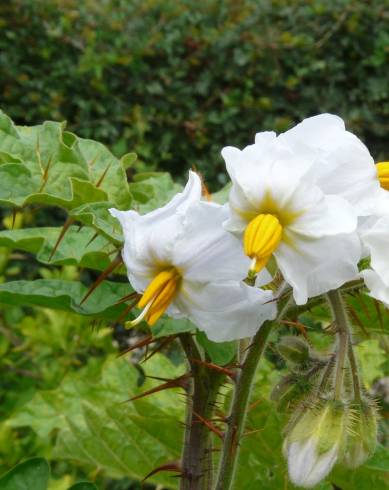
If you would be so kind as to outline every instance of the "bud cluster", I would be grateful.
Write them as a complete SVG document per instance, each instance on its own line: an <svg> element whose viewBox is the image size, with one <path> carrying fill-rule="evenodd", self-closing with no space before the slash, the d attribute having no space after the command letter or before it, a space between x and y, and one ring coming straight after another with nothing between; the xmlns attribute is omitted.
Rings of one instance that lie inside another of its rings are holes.
<svg viewBox="0 0 389 490"><path fill-rule="evenodd" d="M349 378L345 378L344 400L335 400L332 395L332 374L334 366L333 357L324 357L316 353L302 338L289 336L282 339L278 347L279 352L291 368L291 373L283 377L273 390L272 399L276 401L278 409L291 411L291 419L286 430L283 451L288 463L289 476L293 484L305 488L312 488L328 475L337 463L352 469L361 465L374 453L377 439L377 410L373 401L365 397L356 401L350 393Z"/></svg>

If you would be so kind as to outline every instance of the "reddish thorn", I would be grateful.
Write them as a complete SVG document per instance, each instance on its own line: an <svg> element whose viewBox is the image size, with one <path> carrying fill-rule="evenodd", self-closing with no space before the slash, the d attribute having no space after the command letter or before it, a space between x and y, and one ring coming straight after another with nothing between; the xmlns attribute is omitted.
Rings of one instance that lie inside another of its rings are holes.
<svg viewBox="0 0 389 490"><path fill-rule="evenodd" d="M168 389L175 388L182 388L186 390L188 388L188 384L187 380L190 375L186 374L171 380L147 391L141 394L131 398L121 403L131 402L149 395Z"/></svg>
<svg viewBox="0 0 389 490"><path fill-rule="evenodd" d="M147 353L145 357L142 362L144 362L148 360L152 357L157 353L163 349L168 344L176 339L178 335L171 335L164 339L159 346L152 351L150 355Z"/></svg>
<svg viewBox="0 0 389 490"><path fill-rule="evenodd" d="M249 405L248 410L248 412L252 410L258 406L262 401L263 400L258 400Z"/></svg>
<svg viewBox="0 0 389 490"><path fill-rule="evenodd" d="M107 166L106 168L99 179L98 180L95 185L97 189L100 185L101 185L107 173L111 166L112 162L110 162Z"/></svg>
<svg viewBox="0 0 389 490"><path fill-rule="evenodd" d="M182 475L182 471L181 462L179 461L175 461L167 463L166 463L157 467L145 476L141 483L143 484L148 478L160 472L176 472L180 474L181 475L173 475L176 476L180 476Z"/></svg>
<svg viewBox="0 0 389 490"><path fill-rule="evenodd" d="M193 363L202 365L208 368L224 374L234 379L236 378L236 373L224 367L208 362L198 359L193 358L188 360Z"/></svg>
<svg viewBox="0 0 389 490"><path fill-rule="evenodd" d="M136 305L138 303L138 299L136 298L133 302L128 305L118 318L117 321L117 323L121 323L127 316L130 312Z"/></svg>
<svg viewBox="0 0 389 490"><path fill-rule="evenodd" d="M86 249L99 235L99 234L97 231L87 243L85 246Z"/></svg>
<svg viewBox="0 0 389 490"><path fill-rule="evenodd" d="M124 355L138 348L141 348L153 342L155 342L154 341L151 335L141 340L132 346L131 346L118 354L117 356L119 357Z"/></svg>
<svg viewBox="0 0 389 490"><path fill-rule="evenodd" d="M118 256L100 275L97 279L88 290L87 292L80 303L80 306L85 302L94 291L101 283L104 280L123 262L121 256Z"/></svg>
<svg viewBox="0 0 389 490"><path fill-rule="evenodd" d="M51 261L54 255L57 250L60 243L64 237L66 233L70 227L75 221L75 219L73 218L68 217L64 224L62 228L59 236L50 254L49 259L49 263Z"/></svg>
<svg viewBox="0 0 389 490"><path fill-rule="evenodd" d="M115 305L119 305L120 304L136 298L137 299L139 299L141 295L140 294L136 292L135 292L130 293L130 294L123 297L115 303Z"/></svg>
<svg viewBox="0 0 389 490"><path fill-rule="evenodd" d="M224 436L224 434L217 428L208 420L207 420L193 410L193 414L199 419L201 423L214 433L221 439L223 440Z"/></svg>
<svg viewBox="0 0 389 490"><path fill-rule="evenodd" d="M300 331L306 340L308 340L308 338L305 325L300 322L296 321L281 320L280 323L284 324L288 326L295 327Z"/></svg>
<svg viewBox="0 0 389 490"><path fill-rule="evenodd" d="M51 156L48 161L42 177L42 183L38 193L40 193L42 192L47 182L48 174L49 169L52 161L52 156Z"/></svg>

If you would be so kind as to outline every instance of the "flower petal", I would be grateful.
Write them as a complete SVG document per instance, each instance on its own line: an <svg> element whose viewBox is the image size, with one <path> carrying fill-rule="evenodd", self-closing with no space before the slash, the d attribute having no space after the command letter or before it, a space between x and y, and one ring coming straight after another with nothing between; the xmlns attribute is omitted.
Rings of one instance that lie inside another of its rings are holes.
<svg viewBox="0 0 389 490"><path fill-rule="evenodd" d="M370 228L364 231L361 235L362 243L369 249L371 256L371 266L373 270L377 272L385 284L389 285L389 262L388 258L389 244L389 217L382 217Z"/></svg>
<svg viewBox="0 0 389 490"><path fill-rule="evenodd" d="M322 189L325 194L335 194L343 197L356 207L360 215L366 215L371 213L374 206L374 202L381 192L374 161L365 145L353 134L347 131L341 118L330 114L322 114L304 120L292 129L279 136L279 139L288 145L298 153L301 147L310 148L315 159L315 163L311 171L314 176L316 184Z"/></svg>
<svg viewBox="0 0 389 490"><path fill-rule="evenodd" d="M199 202L192 205L187 211L181 234L175 244L173 256L173 264L181 270L186 280L206 282L228 280L232 279L241 280L246 276L250 261L244 254L241 242L234 236L223 229L222 225L229 215L229 209L227 205L222 206L215 203Z"/></svg>
<svg viewBox="0 0 389 490"><path fill-rule="evenodd" d="M182 311L186 312L188 316L199 329L205 332L209 339L218 342L235 340L252 336L266 320L274 319L277 311L275 302L270 302L272 298L272 292L251 287L242 282L231 281L220 283L211 283L205 284L187 281L182 284L182 289L175 302Z"/></svg>
<svg viewBox="0 0 389 490"><path fill-rule="evenodd" d="M155 270L166 263L170 264L174 246L178 237L182 231L182 223L184 214L191 204L201 199L201 181L197 174L190 170L188 182L182 193L178 193L171 201L164 206L145 215L140 215L134 210L124 211L110 208L110 213L119 220L123 228L124 240L123 259L127 268L130 282L137 291L142 291L155 274Z"/></svg>
<svg viewBox="0 0 389 490"><path fill-rule="evenodd" d="M359 238L356 233L317 238L309 237L295 233L290 233L287 241L283 242L275 253L278 265L285 279L293 288L294 298L297 304L305 304L309 296L313 297L339 287L347 281L355 279L358 274L358 264L361 254L361 246Z"/></svg>
<svg viewBox="0 0 389 490"><path fill-rule="evenodd" d="M309 205L309 194L315 193L315 187L311 189L306 189L303 198L307 202L306 210L289 226L288 230L308 236L318 237L334 235L342 233L351 233L355 231L358 223L356 214L352 206L344 199L338 196L328 196L320 195L317 200L316 205ZM304 208L302 201L297 207ZM310 201L314 204L314 198Z"/></svg>

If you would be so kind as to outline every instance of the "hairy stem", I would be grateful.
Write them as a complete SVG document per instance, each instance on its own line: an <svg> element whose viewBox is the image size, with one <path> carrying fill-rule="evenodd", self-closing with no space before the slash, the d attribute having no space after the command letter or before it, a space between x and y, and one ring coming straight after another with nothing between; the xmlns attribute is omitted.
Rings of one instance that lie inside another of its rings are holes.
<svg viewBox="0 0 389 490"><path fill-rule="evenodd" d="M182 476L179 490L210 490L212 483L211 432L204 421L208 421L212 416L218 391L224 375L210 370L197 361L202 361L201 356L190 334L182 334L180 338L190 366L193 380L188 394L187 413L182 461Z"/></svg>
<svg viewBox="0 0 389 490"><path fill-rule="evenodd" d="M216 486L216 490L228 490L231 486L233 479L238 455L239 443L243 430L246 417L248 404L255 372L260 358L265 348L272 326L272 322L265 322L254 337L248 351L242 366L241 372L238 378L230 415L228 419L228 428L224 440L223 452L219 470L218 480Z"/></svg>
<svg viewBox="0 0 389 490"><path fill-rule="evenodd" d="M361 402L361 386L359 376L358 368L353 348L352 344L351 339L349 339L348 358L349 360L352 377L354 396L354 397L357 402Z"/></svg>
<svg viewBox="0 0 389 490"><path fill-rule="evenodd" d="M278 313L277 319L273 322L269 321L264 323L253 338L247 350L247 354L241 366L240 372L237 377L235 390L230 413L228 420L227 430L224 437L224 441L218 475L215 490L229 490L233 482L238 456L240 441L244 428L251 391L257 366L266 347L269 335L274 324L278 322L284 315L287 310L290 303L289 296L284 302ZM278 292L279 297L282 293L285 287L281 286Z"/></svg>
<svg viewBox="0 0 389 490"><path fill-rule="evenodd" d="M348 350L349 338L350 336L347 315L340 292L337 290L333 290L328 293L329 301L333 314L337 329L338 341L338 345L336 355L336 368L335 379L334 396L335 400L340 400L342 396L343 387L345 370L346 358Z"/></svg>

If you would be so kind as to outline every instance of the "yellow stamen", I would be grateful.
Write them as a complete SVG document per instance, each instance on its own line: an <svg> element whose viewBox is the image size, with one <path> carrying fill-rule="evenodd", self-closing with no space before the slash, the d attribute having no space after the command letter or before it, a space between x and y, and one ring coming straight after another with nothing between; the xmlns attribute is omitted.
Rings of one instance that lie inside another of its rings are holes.
<svg viewBox="0 0 389 490"><path fill-rule="evenodd" d="M381 187L385 189L385 190L389 190L389 162L381 162L376 164L376 166L378 178L380 182Z"/></svg>
<svg viewBox="0 0 389 490"><path fill-rule="evenodd" d="M252 259L250 270L251 273L257 273L265 267L271 256L278 246L281 240L283 229L277 217L271 214L260 214L253 219L252 219L246 228L243 241L245 254Z"/></svg>
<svg viewBox="0 0 389 490"><path fill-rule="evenodd" d="M154 325L166 310L176 294L179 282L180 276L178 272L175 268L171 268L162 271L153 279L146 289L137 305L140 308L144 308L141 314L129 324L132 326L138 325L144 318L150 326Z"/></svg>

